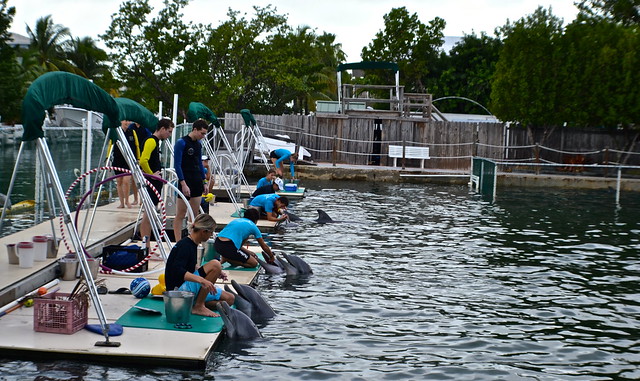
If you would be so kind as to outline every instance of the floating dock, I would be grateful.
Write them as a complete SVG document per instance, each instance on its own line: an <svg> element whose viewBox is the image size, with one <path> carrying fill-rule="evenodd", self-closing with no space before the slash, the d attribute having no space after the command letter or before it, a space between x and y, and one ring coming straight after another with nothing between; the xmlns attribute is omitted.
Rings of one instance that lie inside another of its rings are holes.
<svg viewBox="0 0 640 381"><path fill-rule="evenodd" d="M68 358L99 362L108 362L194 368L204 367L209 356L221 338L222 319L192 315L193 330L178 329L165 321L158 321L158 317L133 308L135 304L147 306L151 305L164 312L164 304L161 298L149 296L139 299L127 294L105 294L99 296L108 323L125 322L123 335L110 336L110 341L121 343L118 347L95 346L96 342L105 340L104 336L82 329L72 334L48 333L34 331L34 307L22 307L0 318L0 352L3 356L25 358ZM57 261L66 253L65 246L61 243L57 257L34 263L33 268L21 268L17 265L8 263L6 244L31 240L34 235L51 234L52 225L49 220L34 227L0 238L0 307L61 276ZM131 236L133 226L138 214L138 209L117 209L114 203L97 208L94 227L86 247L101 251L102 246L110 244L119 244ZM109 291L128 289L131 282L139 274L121 275L99 273L96 283L103 282ZM228 275L227 283L234 279L241 284L250 284L256 281L259 269L243 269L229 268L227 263L222 268ZM155 273L143 275L154 287L158 282L158 275L164 272L164 262L151 260L148 271L159 270ZM226 204L221 203L209 209L216 220L225 221L224 216L229 215ZM59 293L70 293L78 281L59 281ZM88 324L100 324L94 305L90 302L88 313ZM137 323L132 325L126 322L126 317L133 317ZM260 252L260 247L253 247L253 251ZM54 225L58 230L58 222L54 219ZM273 225L270 221L260 221ZM220 212L219 218L215 212Z"/></svg>

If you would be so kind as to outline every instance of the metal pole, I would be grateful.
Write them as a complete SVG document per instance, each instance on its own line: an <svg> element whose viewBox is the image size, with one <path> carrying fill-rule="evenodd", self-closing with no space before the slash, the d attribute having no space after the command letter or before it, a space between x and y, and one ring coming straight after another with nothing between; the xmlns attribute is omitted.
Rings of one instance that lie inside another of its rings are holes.
<svg viewBox="0 0 640 381"><path fill-rule="evenodd" d="M617 175L616 194L616 205L620 206L619 205L620 197L621 179L621 172L622 170L619 166L618 168Z"/></svg>
<svg viewBox="0 0 640 381"><path fill-rule="evenodd" d="M99 295L84 252L84 248L81 243L79 235L71 215L69 207L65 199L64 193L46 142L44 138L37 138L38 147L44 159L44 166L50 174L53 184L53 190L60 204L64 221L78 259L81 266L82 273L87 282L89 293L101 325L103 334L108 344L109 341L109 327Z"/></svg>
<svg viewBox="0 0 640 381"><path fill-rule="evenodd" d="M16 158L16 161L10 182L9 187L7 191L5 201L0 218L0 232L2 228L7 208L10 201L10 198L14 184L17 173L17 169L19 164L23 149L25 143L26 142L22 141Z"/></svg>

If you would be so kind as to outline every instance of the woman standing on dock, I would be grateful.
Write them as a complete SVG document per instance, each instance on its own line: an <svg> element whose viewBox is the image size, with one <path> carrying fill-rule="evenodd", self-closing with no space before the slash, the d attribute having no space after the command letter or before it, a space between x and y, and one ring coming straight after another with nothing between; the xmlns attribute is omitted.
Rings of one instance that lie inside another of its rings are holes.
<svg viewBox="0 0 640 381"><path fill-rule="evenodd" d="M180 289L178 290L193 292L196 296L192 309L192 314L214 317L219 316L210 309L215 309L215 304L219 301L226 301L229 305L233 305L235 298L233 294L224 290L220 287L215 286L215 283L222 273L221 263L216 259L209 261L199 268L197 262L197 248L199 244L208 240L214 232L216 224L212 217L207 214L200 214L194 220L190 227L190 234L178 242L172 249L166 264L165 275L167 290Z"/></svg>
<svg viewBox="0 0 640 381"><path fill-rule="evenodd" d="M120 203L119 208L131 208L132 206L129 201L129 195L131 188L132 180L131 176L116 177L116 188ZM140 151L138 139L134 129L129 126L133 123L124 119L121 123L121 127L127 140L126 142L138 161L140 158ZM113 155L112 166L115 167L125 169L130 169L130 168L118 146L114 144L112 147ZM136 204L138 199L137 194L134 194L134 204ZM118 170L114 170L115 174L120 174L125 172Z"/></svg>

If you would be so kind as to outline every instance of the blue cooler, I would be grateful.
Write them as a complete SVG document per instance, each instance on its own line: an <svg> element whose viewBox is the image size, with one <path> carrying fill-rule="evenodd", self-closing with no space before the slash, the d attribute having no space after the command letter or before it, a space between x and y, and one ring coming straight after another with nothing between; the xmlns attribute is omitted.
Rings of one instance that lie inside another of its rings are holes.
<svg viewBox="0 0 640 381"><path fill-rule="evenodd" d="M284 190L288 192L296 192L298 188L297 184L293 183L288 183L284 185Z"/></svg>

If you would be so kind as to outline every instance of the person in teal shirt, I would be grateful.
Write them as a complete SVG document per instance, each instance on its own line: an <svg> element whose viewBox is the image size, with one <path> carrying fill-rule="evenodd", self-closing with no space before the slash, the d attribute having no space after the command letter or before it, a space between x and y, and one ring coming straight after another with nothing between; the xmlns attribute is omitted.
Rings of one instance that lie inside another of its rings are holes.
<svg viewBox="0 0 640 381"><path fill-rule="evenodd" d="M248 268L255 268L258 264L255 253L243 247L244 242L252 235L257 240L263 251L270 258L264 258L270 263L275 262L275 256L264 240L260 231L256 224L259 218L259 213L257 209L249 209L244 212L244 217L233 220L219 233L214 243L214 247L216 251L221 257L223 262L228 262L236 266L242 266Z"/></svg>
<svg viewBox="0 0 640 381"><path fill-rule="evenodd" d="M290 160L290 168L291 178L294 179L295 177L295 172L294 165L298 158L298 153L291 153L289 150L282 148L270 152L270 157L272 162L275 166L276 173L282 177L284 176L282 171L284 161L288 159Z"/></svg>
<svg viewBox="0 0 640 381"><path fill-rule="evenodd" d="M289 202L288 198L284 196L280 196L276 194L262 194L253 198L249 204L249 207L259 209L261 213L266 214L268 220L271 221L280 222L287 219L287 215L282 211L288 206Z"/></svg>
<svg viewBox="0 0 640 381"><path fill-rule="evenodd" d="M256 190L258 188L264 187L264 186L273 184L273 181L276 175L276 171L273 169L269 169L265 177L261 178L258 182L256 186Z"/></svg>

